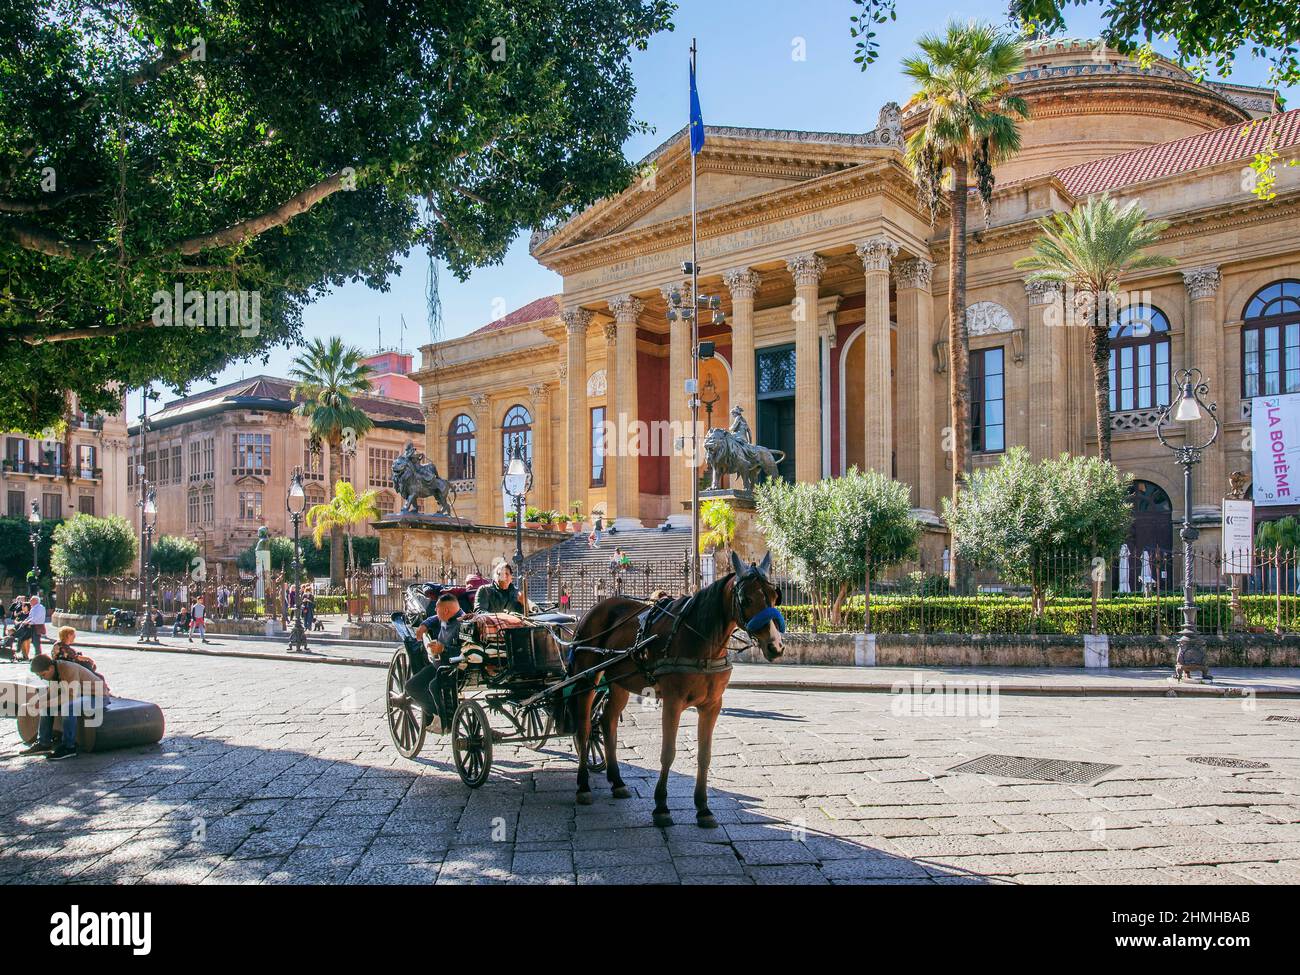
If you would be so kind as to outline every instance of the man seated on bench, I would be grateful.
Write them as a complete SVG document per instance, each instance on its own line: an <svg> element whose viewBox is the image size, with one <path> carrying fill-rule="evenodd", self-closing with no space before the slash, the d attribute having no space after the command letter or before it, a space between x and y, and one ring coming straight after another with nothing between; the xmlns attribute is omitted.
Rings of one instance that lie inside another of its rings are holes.
<svg viewBox="0 0 1300 975"><path fill-rule="evenodd" d="M449 661L461 653L461 627L464 617L457 596L445 591L435 602L434 614L422 621L415 633L416 639L422 642L426 634L434 633L430 647L438 656L413 675L405 685L404 692L430 716L430 726L437 734L442 732L442 708L435 702L444 702L449 686L445 678L451 673Z"/></svg>
<svg viewBox="0 0 1300 975"><path fill-rule="evenodd" d="M37 742L20 753L26 755L47 753L48 760L55 761L76 757L78 724L82 713L92 713L92 709L103 708L108 700L108 687L102 676L71 660L55 660L45 654L36 654L31 663L31 671L39 677L49 682L48 693L49 697L42 707L42 713L38 722ZM54 709L62 716L62 741L57 747L53 744Z"/></svg>

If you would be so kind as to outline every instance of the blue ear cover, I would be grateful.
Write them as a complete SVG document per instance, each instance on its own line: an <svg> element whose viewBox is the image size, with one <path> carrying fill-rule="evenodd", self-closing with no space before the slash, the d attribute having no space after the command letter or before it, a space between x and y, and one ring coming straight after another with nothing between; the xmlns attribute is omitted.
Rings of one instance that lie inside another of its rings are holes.
<svg viewBox="0 0 1300 975"><path fill-rule="evenodd" d="M760 611L744 625L747 632L754 633L764 628L774 621L780 633L786 633L786 620L778 607L770 606Z"/></svg>

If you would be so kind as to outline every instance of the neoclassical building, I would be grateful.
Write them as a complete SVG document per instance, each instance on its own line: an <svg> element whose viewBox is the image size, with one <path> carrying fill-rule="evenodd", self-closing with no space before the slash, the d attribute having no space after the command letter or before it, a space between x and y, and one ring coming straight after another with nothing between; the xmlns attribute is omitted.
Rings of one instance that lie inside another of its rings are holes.
<svg viewBox="0 0 1300 975"><path fill-rule="evenodd" d="M1027 283L1013 262L1028 254L1037 219L1105 191L1172 223L1157 249L1178 263L1124 282L1133 299L1112 323L1113 459L1134 476L1137 544L1169 546L1171 520L1181 517L1181 474L1153 432L1174 369L1193 364L1205 373L1224 431L1198 472L1193 514L1215 525L1228 471L1251 469L1246 433L1252 396L1300 388L1300 170L1286 165L1300 153L1300 111L1280 112L1273 90L1199 82L1163 59L1147 68L1091 42L1054 40L1027 45L1027 67L1014 81L1033 113L1022 129L1024 151L1000 168L988 224L972 196L968 280L973 464L990 466L1009 446L1025 445L1035 457L1096 451L1094 401L1084 327L1070 327L1061 293ZM718 354L701 363L701 394L718 426L739 405L761 443L785 451L782 474L802 480L836 475L855 465L887 472L911 486L913 504L941 545L940 499L949 488L946 216L932 223L900 152L907 136L924 122L926 108L889 105L872 132L853 134L710 126L698 166L700 292L720 297L727 321L700 327ZM505 509L499 485L505 453L516 439L527 446L537 475L531 503L560 510L575 501L628 525L687 519L692 469L670 440L634 456L601 449L612 419L686 423L691 355L687 325L667 317L670 293L684 288L680 267L690 254L689 146L684 129L646 157L641 181L531 240L533 257L563 277L563 294L540 299L461 338L426 347L416 379L423 387L428 453L461 487L460 511L499 524ZM1257 196L1251 162L1259 152L1277 153L1272 199Z"/></svg>

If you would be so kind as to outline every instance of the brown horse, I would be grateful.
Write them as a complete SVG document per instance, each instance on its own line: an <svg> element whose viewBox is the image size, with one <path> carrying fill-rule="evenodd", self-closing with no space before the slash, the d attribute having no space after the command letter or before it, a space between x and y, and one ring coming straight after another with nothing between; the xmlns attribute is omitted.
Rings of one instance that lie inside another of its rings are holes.
<svg viewBox="0 0 1300 975"><path fill-rule="evenodd" d="M611 666L602 676L609 689L602 725L607 761L606 774L616 800L632 795L621 778L617 756L617 732L620 715L632 693L657 696L662 708L661 770L655 792L654 824L667 827L673 823L667 804L668 775L674 758L681 713L694 706L699 713L697 769L694 797L698 825L709 829L718 825L707 804L707 782L712 736L732 667L726 656L731 635L738 627L748 631L770 661L781 656L784 623L776 606L780 595L770 578L770 553L758 564L745 565L732 553L732 571L692 596L676 599L642 629L637 618L647 610L643 601L617 596L601 601L581 619L575 634L576 651L569 672L578 673L597 664L609 655L590 648L618 651L636 646L639 637L654 636L642 653ZM577 803L592 803L587 766L587 743L592 733L591 712L595 688L583 688L570 697L579 761Z"/></svg>

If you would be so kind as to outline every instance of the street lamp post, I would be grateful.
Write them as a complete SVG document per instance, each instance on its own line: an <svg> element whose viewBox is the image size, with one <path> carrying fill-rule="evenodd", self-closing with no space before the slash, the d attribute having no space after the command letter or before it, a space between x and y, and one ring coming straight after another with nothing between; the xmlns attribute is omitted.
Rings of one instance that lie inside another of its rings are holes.
<svg viewBox="0 0 1300 975"><path fill-rule="evenodd" d="M1205 402L1209 389L1198 368L1183 368L1175 375L1175 383L1179 391L1175 400L1161 410L1156 427L1157 437L1164 446L1172 451L1184 474L1184 509L1180 536L1183 546L1183 623L1178 636L1175 675L1179 681L1185 672L1199 671L1205 680L1211 679L1203 648L1196 645L1196 618L1194 568L1192 544L1199 536L1199 532L1192 524L1192 477L1194 464L1199 463L1203 451L1215 443L1220 432L1220 423L1217 417L1217 404ZM1207 438L1200 443L1190 440L1194 431L1189 427L1183 427L1184 442L1174 445L1166 439L1165 428L1171 420L1189 425L1202 419L1207 411L1213 426Z"/></svg>
<svg viewBox="0 0 1300 975"><path fill-rule="evenodd" d="M137 503L141 510L142 550L142 560L143 570L141 582L144 592L144 618L138 643L159 643L153 612L153 593L155 578L151 562L152 540L157 518L156 494L152 485L148 485L144 499Z"/></svg>
<svg viewBox="0 0 1300 975"><path fill-rule="evenodd" d="M510 458L502 482L503 491L513 500L516 512L515 523L515 533L516 547L514 558L516 579L521 587L521 595L524 584L523 575L522 531L525 498L533 485L533 473L530 465L524 454L522 438L516 438L511 448Z"/></svg>
<svg viewBox="0 0 1300 975"><path fill-rule="evenodd" d="M35 595L39 590L40 581L39 558L39 548L41 515L37 501L31 501L29 516L30 533L29 538L32 547L32 563L31 578L28 595Z"/></svg>
<svg viewBox="0 0 1300 975"><path fill-rule="evenodd" d="M294 601L294 623L287 650L292 653L310 653L302 620L302 608L303 596L301 578L301 566L299 542L301 520L306 506L306 498L302 483L302 467L296 467L292 474L286 500L286 507L291 519L293 531L293 574L296 597Z"/></svg>

